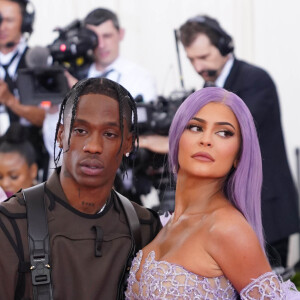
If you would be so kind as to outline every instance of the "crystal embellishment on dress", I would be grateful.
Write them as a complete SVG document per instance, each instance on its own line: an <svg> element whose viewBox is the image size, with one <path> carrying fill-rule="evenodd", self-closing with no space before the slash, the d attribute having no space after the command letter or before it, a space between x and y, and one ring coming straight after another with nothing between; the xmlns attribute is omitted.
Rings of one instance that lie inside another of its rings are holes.
<svg viewBox="0 0 300 300"><path fill-rule="evenodd" d="M188 271L181 266L164 261L155 261L155 252L151 251L148 255L143 266L140 280L138 282L135 275L139 269L143 254L141 249L133 261L131 272L128 281L128 288L126 292L126 299L138 299L142 300L151 299L202 299L213 300L220 299L228 300L237 299L237 293L229 281L223 276L212 278L203 277Z"/></svg>
<svg viewBox="0 0 300 300"><path fill-rule="evenodd" d="M125 295L127 300L131 299L138 300L161 300L165 299L190 300L235 300L239 299L244 300L300 300L300 294L297 290L294 284L290 281L283 282L282 279L273 272L268 272L255 279L241 291L240 296L226 277L222 276L210 278L197 275L176 264L171 263L164 261L159 261L155 260L155 252L151 251L148 255L142 268L141 276L139 282L135 276L140 267L144 251L140 250L133 261L132 266L128 280L128 287Z"/></svg>

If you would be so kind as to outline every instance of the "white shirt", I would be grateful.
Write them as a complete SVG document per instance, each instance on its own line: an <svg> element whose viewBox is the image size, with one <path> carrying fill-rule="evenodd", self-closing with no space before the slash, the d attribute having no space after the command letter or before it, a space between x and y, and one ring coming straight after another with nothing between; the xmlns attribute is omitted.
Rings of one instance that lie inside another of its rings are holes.
<svg viewBox="0 0 300 300"><path fill-rule="evenodd" d="M143 97L144 102L155 101L157 97L156 88L155 82L152 76L144 69L136 64L121 57L119 57L102 72L96 70L95 62L91 65L88 73L88 78L101 76L107 72L110 72L105 77L118 83L128 90L134 98L140 95Z"/></svg>
<svg viewBox="0 0 300 300"><path fill-rule="evenodd" d="M225 82L230 72L234 62L234 56L232 55L230 55L229 59L228 59L223 68L219 76L215 82L215 85L218 87L224 87Z"/></svg>
<svg viewBox="0 0 300 300"><path fill-rule="evenodd" d="M22 55L25 50L27 46L26 41L24 37L22 37L16 48L12 51L6 54L4 54L0 52L0 78L3 79L5 78L5 71L2 65L8 64L17 51L19 53L16 57L12 62L8 68L8 73L11 78L14 78L16 73L17 67Z"/></svg>
<svg viewBox="0 0 300 300"><path fill-rule="evenodd" d="M6 54L0 52L0 79L4 80L5 76L5 71L2 65L7 65L11 60L16 53L18 53L18 54L11 63L9 67L8 68L8 73L10 77L14 80L16 80L17 74L17 68L20 60L27 46L26 40L22 36L19 42L14 50ZM8 128L10 124L9 116L4 105L0 105L0 136L4 134ZM24 118L20 118L20 123L26 126L30 124L31 123ZM14 92L14 96L18 98L19 97L18 92L15 88Z"/></svg>

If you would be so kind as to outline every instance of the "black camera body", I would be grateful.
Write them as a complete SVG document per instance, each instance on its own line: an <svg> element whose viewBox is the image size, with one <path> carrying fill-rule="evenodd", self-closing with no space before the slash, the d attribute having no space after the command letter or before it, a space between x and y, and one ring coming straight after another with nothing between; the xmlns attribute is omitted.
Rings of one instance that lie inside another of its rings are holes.
<svg viewBox="0 0 300 300"><path fill-rule="evenodd" d="M43 103L60 104L69 89L68 82L64 75L64 70L67 69L71 74L76 76L76 71L93 61L93 50L98 46L98 39L96 34L92 31L84 27L79 20L76 20L64 28L55 29L59 34L58 38L49 46L45 47L36 47L28 50L25 59L29 68L19 69L17 80L17 85L20 99L23 104L36 105ZM48 58L51 58L53 63L50 67L48 64Z"/></svg>
<svg viewBox="0 0 300 300"><path fill-rule="evenodd" d="M98 38L95 33L84 26L81 21L76 20L64 28L59 28L55 30L59 33L58 37L52 44L48 46L49 50L54 62L68 69L72 74L78 68L93 61L93 50L97 47L98 43Z"/></svg>
<svg viewBox="0 0 300 300"><path fill-rule="evenodd" d="M67 81L64 75L64 70L60 67L50 67L48 68L36 68L20 69L18 73L17 82L18 91L20 99L22 104L35 105L49 105L49 101L52 104L60 104L63 98L69 89Z"/></svg>
<svg viewBox="0 0 300 300"><path fill-rule="evenodd" d="M144 103L137 103L137 109L138 119L139 133L140 135L147 134L156 134L166 136L168 136L169 129L176 112L178 108L181 104L192 91L183 91L181 92L173 92L169 98L166 98L162 96L159 96L156 102Z"/></svg>

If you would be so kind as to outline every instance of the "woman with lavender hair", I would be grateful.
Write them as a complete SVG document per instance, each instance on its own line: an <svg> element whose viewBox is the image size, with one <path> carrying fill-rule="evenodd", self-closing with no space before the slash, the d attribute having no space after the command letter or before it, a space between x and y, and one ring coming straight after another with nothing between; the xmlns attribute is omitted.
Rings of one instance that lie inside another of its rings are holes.
<svg viewBox="0 0 300 300"><path fill-rule="evenodd" d="M223 89L211 87L203 89L192 94L183 103L178 110L171 125L169 136L169 158L170 168L176 180L175 210L168 222L154 240L138 253L133 262L127 286L126 299L240 299L300 299L300 294L291 282L284 282L271 269L264 250L264 242L261 218L260 198L262 179L262 168L259 144L252 116L244 103L238 96Z"/></svg>

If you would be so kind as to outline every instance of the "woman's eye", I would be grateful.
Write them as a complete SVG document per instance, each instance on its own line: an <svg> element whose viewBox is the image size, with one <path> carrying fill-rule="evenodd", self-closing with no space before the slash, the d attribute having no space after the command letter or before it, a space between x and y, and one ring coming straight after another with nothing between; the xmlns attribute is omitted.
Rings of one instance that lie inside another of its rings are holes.
<svg viewBox="0 0 300 300"><path fill-rule="evenodd" d="M219 131L216 133L220 136L226 138L224 137L229 137L234 135L234 133L228 130L221 130L223 131Z"/></svg>
<svg viewBox="0 0 300 300"><path fill-rule="evenodd" d="M13 180L17 180L19 177L19 175L11 175L11 179Z"/></svg>
<svg viewBox="0 0 300 300"><path fill-rule="evenodd" d="M187 126L187 129L194 132L202 132L203 130L203 128L201 126L197 125L196 125L191 124Z"/></svg>

